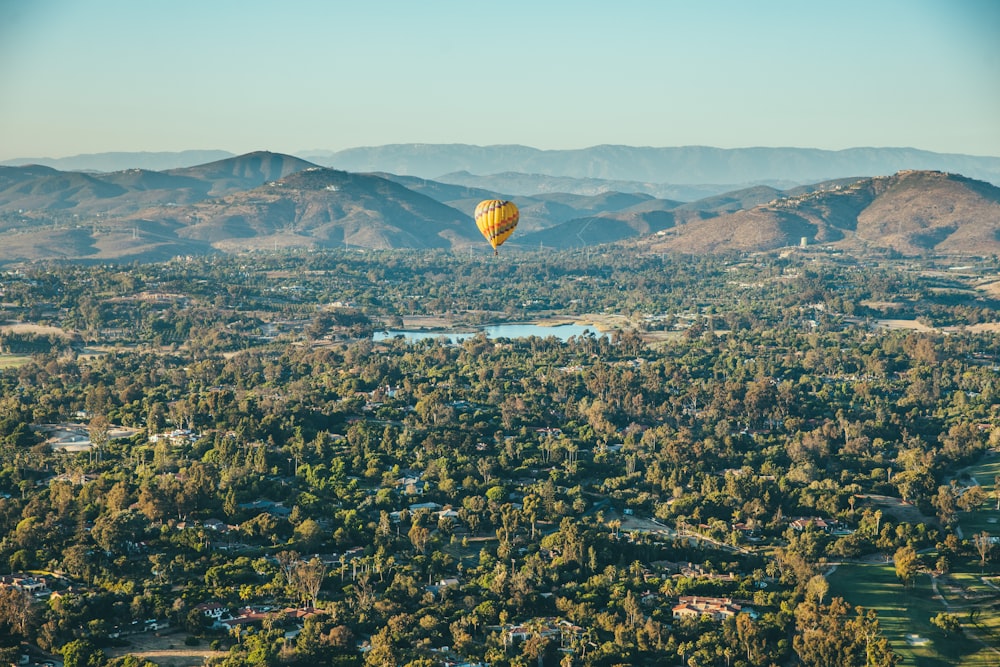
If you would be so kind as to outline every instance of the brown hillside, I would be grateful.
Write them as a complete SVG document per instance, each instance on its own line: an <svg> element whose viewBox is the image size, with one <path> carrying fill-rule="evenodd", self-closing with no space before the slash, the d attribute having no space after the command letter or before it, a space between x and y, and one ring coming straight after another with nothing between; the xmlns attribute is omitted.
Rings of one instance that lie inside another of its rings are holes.
<svg viewBox="0 0 1000 667"><path fill-rule="evenodd" d="M803 237L808 244L826 244L847 249L891 249L907 255L932 254L1000 254L1000 188L960 176L941 172L907 171L893 176L863 179L830 189L782 198L754 208L690 223L650 237L640 243L651 250L692 253L746 251L757 251L799 245Z"/></svg>
<svg viewBox="0 0 1000 667"><path fill-rule="evenodd" d="M176 231L179 237L208 242L219 248L286 246L336 247L344 244L375 248L417 248L462 246L476 241L477 231L461 213L447 206L380 177L313 167L247 191L170 210L144 211L141 216L156 219L168 214L184 227Z"/></svg>
<svg viewBox="0 0 1000 667"><path fill-rule="evenodd" d="M955 175L938 172L903 172L887 179L878 179L885 187L870 205L858 215L857 240L865 244L893 248L905 254L919 254L929 252L944 254L995 254L1000 248L997 233L1000 228L1000 190L994 186Z"/></svg>

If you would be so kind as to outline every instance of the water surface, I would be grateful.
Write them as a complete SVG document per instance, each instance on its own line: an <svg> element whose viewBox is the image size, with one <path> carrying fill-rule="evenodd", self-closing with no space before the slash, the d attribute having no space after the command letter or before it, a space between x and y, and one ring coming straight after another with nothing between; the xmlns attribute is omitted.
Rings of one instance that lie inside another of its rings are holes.
<svg viewBox="0 0 1000 667"><path fill-rule="evenodd" d="M603 336L596 328L575 324L565 324L554 326L546 326L534 324L498 324L484 327L480 330L492 339L505 338L524 338L535 336L543 338L552 337L565 341L572 337L581 337L586 335ZM379 341L396 337L401 337L408 341L417 341L427 339L442 339L459 342L475 336L479 332L464 332L409 330L389 330L374 333L373 341Z"/></svg>

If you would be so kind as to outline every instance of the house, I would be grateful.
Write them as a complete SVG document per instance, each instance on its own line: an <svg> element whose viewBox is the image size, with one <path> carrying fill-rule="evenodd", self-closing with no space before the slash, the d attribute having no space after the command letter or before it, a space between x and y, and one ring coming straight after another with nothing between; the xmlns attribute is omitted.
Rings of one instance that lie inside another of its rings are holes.
<svg viewBox="0 0 1000 667"><path fill-rule="evenodd" d="M76 473L72 474L68 473L64 473L48 479L48 484L67 483L74 485L84 485L99 479L99 475L88 473Z"/></svg>
<svg viewBox="0 0 1000 667"><path fill-rule="evenodd" d="M209 518L202 522L202 525L207 529L219 532L226 532L229 530L229 526L221 520L214 518Z"/></svg>
<svg viewBox="0 0 1000 667"><path fill-rule="evenodd" d="M444 518L450 519L454 521L459 519L459 512L455 510L449 505L443 507L438 513L437 515L439 519Z"/></svg>
<svg viewBox="0 0 1000 667"><path fill-rule="evenodd" d="M327 613L325 610L309 606L305 607L299 608L286 608L282 610L282 613L286 619L296 622L303 622L304 620L318 615Z"/></svg>
<svg viewBox="0 0 1000 667"><path fill-rule="evenodd" d="M48 586L46 579L29 575L18 574L0 576L0 588L12 588L37 597L44 596L52 592Z"/></svg>
<svg viewBox="0 0 1000 667"><path fill-rule="evenodd" d="M416 512L422 510L428 510L433 513L442 510L442 505L432 502L428 502L424 503L417 503L409 505L409 509L411 513Z"/></svg>
<svg viewBox="0 0 1000 667"><path fill-rule="evenodd" d="M569 639L576 639L582 634L582 628L566 620L552 617L539 617L523 623L505 625L500 628L504 637L505 642L526 641L536 634L542 637L565 637Z"/></svg>
<svg viewBox="0 0 1000 667"><path fill-rule="evenodd" d="M460 581L456 578L442 578L435 584L426 586L425 590L433 595L437 596L444 589L456 587L460 586Z"/></svg>
<svg viewBox="0 0 1000 667"><path fill-rule="evenodd" d="M819 517L798 517L789 522L789 526L795 530L801 532L805 530L810 526L827 533L831 533L838 529L840 525L838 521L830 519L826 519Z"/></svg>
<svg viewBox="0 0 1000 667"><path fill-rule="evenodd" d="M241 503L237 506L242 509L258 510L270 514L276 518L287 518L291 513L291 509L283 505L283 503L264 499L260 499L249 503Z"/></svg>
<svg viewBox="0 0 1000 667"><path fill-rule="evenodd" d="M234 627L246 626L255 624L262 623L266 616L266 612L257 610L251 607L238 609L232 616L223 620L216 620L216 626L220 625L230 629Z"/></svg>
<svg viewBox="0 0 1000 667"><path fill-rule="evenodd" d="M218 621L228 614L229 609L221 604L216 602L207 602L196 605L195 608L202 613L205 617L214 621Z"/></svg>
<svg viewBox="0 0 1000 667"><path fill-rule="evenodd" d="M175 445L181 445L196 442L200 436L189 429L174 429L173 431L153 434L148 435L148 442L154 444L163 441Z"/></svg>
<svg viewBox="0 0 1000 667"><path fill-rule="evenodd" d="M695 617L708 616L714 620L722 620L740 613L742 607L728 598L689 596L681 596L677 604L672 608L672 616L676 619L688 617Z"/></svg>
<svg viewBox="0 0 1000 667"><path fill-rule="evenodd" d="M426 482L415 476L406 476L396 480L396 487L402 493L408 496L422 496L426 490Z"/></svg>

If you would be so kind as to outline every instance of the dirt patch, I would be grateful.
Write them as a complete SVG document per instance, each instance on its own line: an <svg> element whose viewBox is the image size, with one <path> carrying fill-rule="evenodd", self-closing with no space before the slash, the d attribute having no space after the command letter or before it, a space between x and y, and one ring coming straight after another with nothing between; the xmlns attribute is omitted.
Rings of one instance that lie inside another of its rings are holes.
<svg viewBox="0 0 1000 667"><path fill-rule="evenodd" d="M625 532L629 532L652 533L670 536L674 535L674 531L670 528L662 523L653 520L632 515L622 515L620 518L621 522L620 531ZM611 518L619 518L619 515L615 514L610 514Z"/></svg>
<svg viewBox="0 0 1000 667"><path fill-rule="evenodd" d="M933 331L934 329L915 320L893 319L881 319L876 321L877 326L889 329L901 329L921 331Z"/></svg>
<svg viewBox="0 0 1000 667"><path fill-rule="evenodd" d="M557 326L567 324L574 324L579 326L592 327L603 333L608 333L633 326L632 321L624 315L610 314L588 314L575 317L545 318L531 322L540 326Z"/></svg>
<svg viewBox="0 0 1000 667"><path fill-rule="evenodd" d="M992 333L1000 331L1000 323L982 323L978 324L970 325L964 328L972 332L985 332Z"/></svg>
<svg viewBox="0 0 1000 667"><path fill-rule="evenodd" d="M992 282L984 283L977 286L976 290L977 289L985 292L991 296L996 297L1000 296L1000 281L994 281Z"/></svg>
<svg viewBox="0 0 1000 667"><path fill-rule="evenodd" d="M923 523L930 525L936 525L936 519L923 515L917 507L908 503L904 503L901 499L889 496L869 494L860 497L866 498L872 505L882 509L885 513L889 514L898 521L914 524Z"/></svg>
<svg viewBox="0 0 1000 667"><path fill-rule="evenodd" d="M223 657L229 653L225 651L210 650L206 641L202 640L203 646L186 647L184 642L188 635L182 632L165 634L161 633L143 633L128 637L129 647L109 648L104 652L110 657L119 657L131 655L151 661L162 667L200 667L205 664L206 658Z"/></svg>
<svg viewBox="0 0 1000 667"><path fill-rule="evenodd" d="M55 335L63 337L68 337L72 335L61 328L52 326L28 323L16 323L12 324L0 325L0 331L14 333L28 333L40 335Z"/></svg>
<svg viewBox="0 0 1000 667"><path fill-rule="evenodd" d="M408 330L413 329L449 329L454 326L454 322L451 318L440 316L422 316L418 317L403 317L403 328Z"/></svg>

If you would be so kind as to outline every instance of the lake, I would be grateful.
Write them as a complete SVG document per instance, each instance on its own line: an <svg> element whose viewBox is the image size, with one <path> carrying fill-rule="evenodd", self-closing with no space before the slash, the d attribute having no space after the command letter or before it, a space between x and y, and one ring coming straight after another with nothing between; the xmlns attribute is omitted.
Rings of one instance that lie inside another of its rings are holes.
<svg viewBox="0 0 1000 667"><path fill-rule="evenodd" d="M552 337L565 341L572 337L581 337L589 333L599 337L604 335L595 328L576 324L566 324L554 326L545 326L533 324L499 324L484 327L480 330L492 339L503 338L524 338L535 336L543 338ZM390 330L375 332L372 338L375 342L397 337L401 337L408 341L416 341L426 339L446 339L456 343L475 336L479 332L418 331L414 330Z"/></svg>

